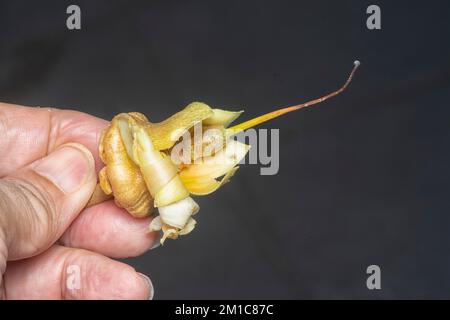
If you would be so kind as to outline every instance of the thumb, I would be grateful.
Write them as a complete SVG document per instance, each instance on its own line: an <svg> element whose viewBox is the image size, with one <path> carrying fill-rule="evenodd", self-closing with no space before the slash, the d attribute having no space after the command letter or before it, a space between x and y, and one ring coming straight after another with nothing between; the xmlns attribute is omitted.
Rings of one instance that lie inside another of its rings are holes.
<svg viewBox="0 0 450 320"><path fill-rule="evenodd" d="M61 146L45 157L21 169L9 176L0 180L0 236L6 245L8 260L22 259L40 253L52 245L61 235L87 203L94 189L96 182L95 166L93 157L87 148L79 144L70 143Z"/></svg>

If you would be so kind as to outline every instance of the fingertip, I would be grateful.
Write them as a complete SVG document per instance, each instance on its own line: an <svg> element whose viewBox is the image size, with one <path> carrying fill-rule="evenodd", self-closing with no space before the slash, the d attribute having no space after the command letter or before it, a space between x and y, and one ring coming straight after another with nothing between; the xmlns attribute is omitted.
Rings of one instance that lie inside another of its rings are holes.
<svg viewBox="0 0 450 320"><path fill-rule="evenodd" d="M137 300L152 299L154 290L151 280L128 265L93 252L85 250L70 248L55 245L40 255L27 259L14 262L9 265L4 277L5 293L11 299L39 299L104 300L129 299Z"/></svg>
<svg viewBox="0 0 450 320"><path fill-rule="evenodd" d="M90 283L91 292L85 292L86 298L90 300L91 296L95 299L116 299L139 300L148 300L153 298L153 285L150 279L142 274L135 271L135 269L125 264L111 260L113 263L107 263L105 257L104 270L95 267L94 272L91 276L92 278L86 281Z"/></svg>
<svg viewBox="0 0 450 320"><path fill-rule="evenodd" d="M154 290L151 280L130 266L90 251L77 249L68 249L73 252L72 256L67 259L65 264L67 268L75 265L79 271L81 280L78 288L66 288L62 298L65 299L89 299L114 300L118 299L135 300L144 300L152 298ZM66 277L66 281L62 285L70 284ZM70 277L72 274L65 272Z"/></svg>
<svg viewBox="0 0 450 320"><path fill-rule="evenodd" d="M92 279L87 280L90 284L91 292L85 292L86 298L90 299L92 297L100 299L116 299L139 300L146 300L153 297L153 285L150 279L146 279L142 274L137 272L130 266L114 261L114 263L107 266L105 265L104 271L101 271L97 268L95 268L97 274L92 274Z"/></svg>
<svg viewBox="0 0 450 320"><path fill-rule="evenodd" d="M150 278L146 275L142 273L138 272L137 274L143 279L144 283L143 291L142 293L146 300L153 300L154 294L154 287L152 282Z"/></svg>
<svg viewBox="0 0 450 320"><path fill-rule="evenodd" d="M59 238L88 202L96 184L96 177L94 159L90 151L79 143L70 143L63 145L44 157L33 162L2 179L2 185L3 210L8 211L7 219L8 225L15 226L7 230L9 259L21 259L35 255L46 249Z"/></svg>

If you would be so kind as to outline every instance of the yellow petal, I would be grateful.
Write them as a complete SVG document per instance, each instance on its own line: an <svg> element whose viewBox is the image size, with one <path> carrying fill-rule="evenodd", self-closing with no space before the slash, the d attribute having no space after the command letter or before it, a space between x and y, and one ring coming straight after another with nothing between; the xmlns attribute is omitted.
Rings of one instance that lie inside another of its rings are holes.
<svg viewBox="0 0 450 320"><path fill-rule="evenodd" d="M176 174L169 183L168 183L160 190L155 194L154 201L154 207L161 207L169 205L177 202L188 197L189 193L178 176Z"/></svg>
<svg viewBox="0 0 450 320"><path fill-rule="evenodd" d="M192 164L185 167L180 171L179 175L184 184L188 183L192 181L197 182L200 180L208 180L220 177L228 172L240 162L245 156L249 150L250 146L235 140L229 140L224 149L221 150L213 156L203 158L197 163Z"/></svg>
<svg viewBox="0 0 450 320"><path fill-rule="evenodd" d="M232 122L240 116L243 111L236 111L238 112L224 110L220 109L212 109L213 113L213 115L202 121L203 125L208 126L222 125L226 127Z"/></svg>
<svg viewBox="0 0 450 320"><path fill-rule="evenodd" d="M230 180L230 179L238 169L239 167L237 166L233 168L219 181L215 179L201 180L197 181L193 180L185 182L185 186L191 194L201 196L209 194L215 191Z"/></svg>
<svg viewBox="0 0 450 320"><path fill-rule="evenodd" d="M192 128L197 123L213 115L212 109L206 104L199 102L193 102L181 111L173 115L169 118L159 123L151 123L147 124L146 129L150 136L156 150L165 150L171 148L188 129Z"/></svg>

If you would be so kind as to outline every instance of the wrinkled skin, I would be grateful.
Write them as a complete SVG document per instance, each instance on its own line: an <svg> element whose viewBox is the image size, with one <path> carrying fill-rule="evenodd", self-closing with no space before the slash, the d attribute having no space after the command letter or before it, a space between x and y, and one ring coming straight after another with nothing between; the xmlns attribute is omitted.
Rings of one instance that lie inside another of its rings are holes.
<svg viewBox="0 0 450 320"><path fill-rule="evenodd" d="M140 255L159 243L158 234L145 232L152 218L136 219L109 200L84 210L97 182L97 176L102 164L98 156L98 140L102 129L107 126L108 122L79 112L46 108L32 108L0 103L0 270L2 277L0 281L0 297L14 299L114 299L118 298L147 299L153 296L152 284L132 268L110 258L120 258ZM81 272L77 289L69 286L70 266L77 266Z"/></svg>

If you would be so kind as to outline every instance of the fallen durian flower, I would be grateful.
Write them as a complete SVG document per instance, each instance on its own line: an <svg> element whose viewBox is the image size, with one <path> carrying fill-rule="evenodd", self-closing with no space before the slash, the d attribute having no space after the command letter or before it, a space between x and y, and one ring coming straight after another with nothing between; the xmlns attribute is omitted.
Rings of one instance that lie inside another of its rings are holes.
<svg viewBox="0 0 450 320"><path fill-rule="evenodd" d="M239 167L237 165L245 156L251 147L231 138L238 133L286 113L317 104L344 91L351 81L360 62L355 60L354 66L346 82L340 89L322 97L302 104L280 109L231 127L227 127L243 113L211 108L202 102L194 102L178 113L159 123L151 123L143 114L134 112L117 114L102 134L99 144L99 155L105 166L99 173L99 183L88 205L93 205L113 197L117 205L124 208L134 217L144 217L151 214L154 208L158 208L159 215L153 219L149 227L149 231L162 230L161 244L168 238L176 239L180 235L188 234L194 229L196 222L193 217L199 210L199 206L189 195L206 195L215 191L230 180ZM194 149L189 155L188 160L172 157L176 148L182 144L181 139L195 131L195 125L201 125L202 131L213 132L210 136L201 135L200 150L194 133ZM205 153L205 148L211 151Z"/></svg>

